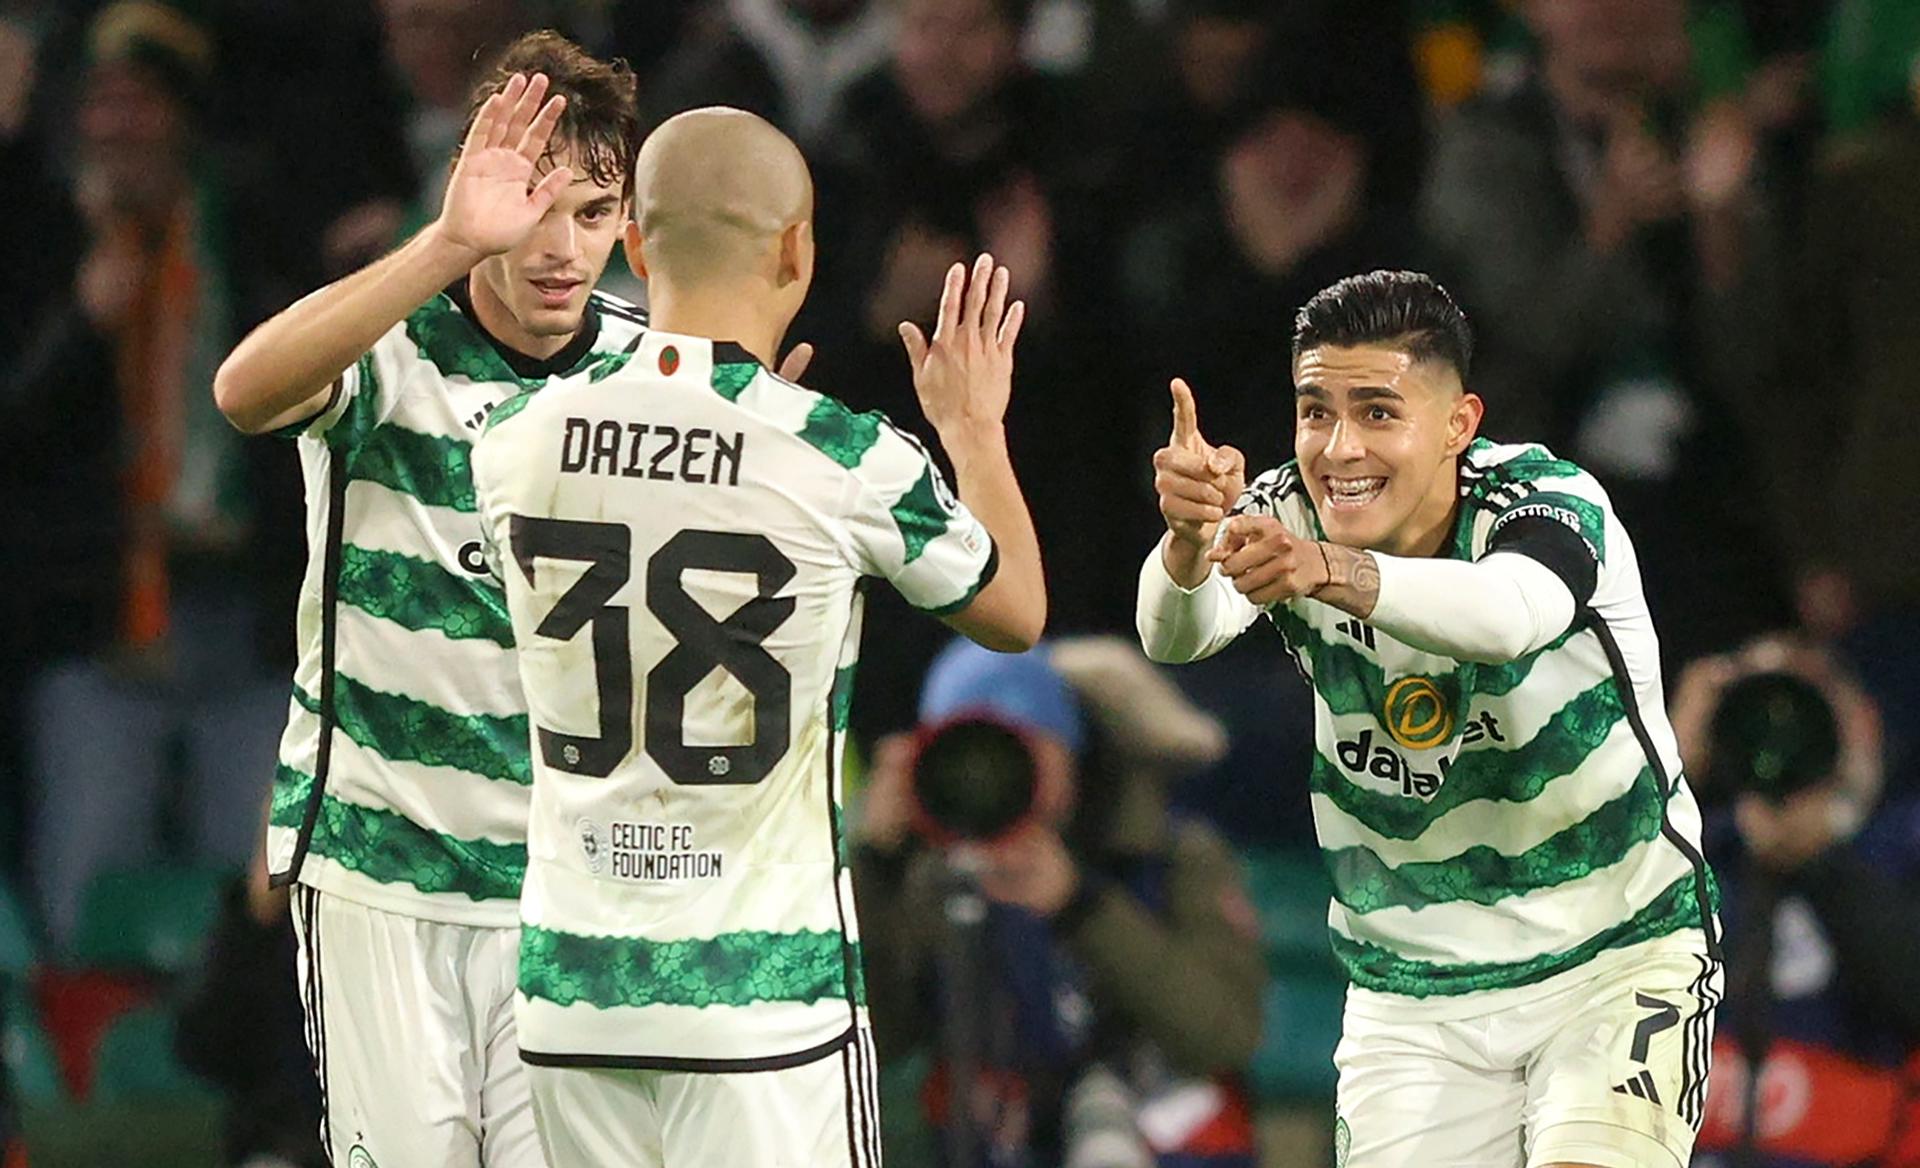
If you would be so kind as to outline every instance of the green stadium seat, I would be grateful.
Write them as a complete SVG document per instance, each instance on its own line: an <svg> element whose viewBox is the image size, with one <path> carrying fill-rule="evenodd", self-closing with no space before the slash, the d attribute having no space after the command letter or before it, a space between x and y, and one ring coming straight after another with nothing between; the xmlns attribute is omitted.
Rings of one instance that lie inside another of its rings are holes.
<svg viewBox="0 0 1920 1168"><path fill-rule="evenodd" d="M1345 990L1344 980L1336 974L1294 973L1277 976L1270 982L1263 999L1264 1023L1262 1039L1249 1070L1249 1083L1257 1099L1264 1103L1309 1099L1331 1099L1335 1084L1333 1053L1340 1037Z"/></svg>
<svg viewBox="0 0 1920 1168"><path fill-rule="evenodd" d="M155 1101L208 1099L216 1094L214 1088L182 1067L173 1053L175 1020L171 1014L156 1006L146 1006L128 1012L115 1020L102 1037L95 1057L93 1083L88 1102L98 1105L126 1104Z"/></svg>
<svg viewBox="0 0 1920 1168"><path fill-rule="evenodd" d="M1319 853L1311 850L1269 848L1249 850L1244 857L1248 893L1259 915L1263 948L1270 968L1277 970L1327 971L1337 974L1338 968L1329 944L1326 921L1332 887Z"/></svg>
<svg viewBox="0 0 1920 1168"><path fill-rule="evenodd" d="M15 1099L34 1103L50 1103L64 1098L65 1092L55 1049L40 1020L38 1010L31 994L23 983L15 982L6 993L4 1026L0 1026L0 1063L4 1064L10 1091Z"/></svg>
<svg viewBox="0 0 1920 1168"><path fill-rule="evenodd" d="M206 869L164 866L102 873L90 885L83 906L73 957L79 965L116 970L136 969L165 974L178 974L195 965L215 924L228 874Z"/></svg>
<svg viewBox="0 0 1920 1168"><path fill-rule="evenodd" d="M12 981L24 980L38 959L40 952L38 937L30 916L10 881L0 881L0 975Z"/></svg>

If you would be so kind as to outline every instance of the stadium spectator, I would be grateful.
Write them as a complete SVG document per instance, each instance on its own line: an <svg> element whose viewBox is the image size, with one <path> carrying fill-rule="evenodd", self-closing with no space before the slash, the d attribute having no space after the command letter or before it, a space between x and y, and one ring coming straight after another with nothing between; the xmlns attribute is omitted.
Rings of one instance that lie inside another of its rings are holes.
<svg viewBox="0 0 1920 1168"><path fill-rule="evenodd" d="M1920 871L1920 842L1911 813L1874 814L1882 790L1880 711L1828 654L1796 639L1766 638L1727 656L1704 658L1687 669L1674 697L1674 722L1688 767L1709 805L1707 851L1721 882L1729 977L1715 1047L1715 1064L1697 1164L1776 1168L1852 1164L1920 1164L1920 1113L1908 1087L1920 1053L1920 928L1886 906L1911 903Z"/></svg>
<svg viewBox="0 0 1920 1168"><path fill-rule="evenodd" d="M519 0L379 0L384 22L387 51L412 103L405 117L405 135L420 189L409 219L412 227L423 225L440 208L449 171L447 160L457 152L467 121L468 101L478 62L488 57L529 26Z"/></svg>
<svg viewBox="0 0 1920 1168"><path fill-rule="evenodd" d="M1143 378L1154 384L1178 372L1208 396L1210 421L1223 440L1262 465L1284 461L1291 429L1273 422L1288 388L1270 339L1316 291L1351 271L1422 267L1423 249L1407 208L1370 197L1376 171L1404 164L1383 147L1357 93L1373 83L1372 75L1351 73L1338 61L1265 70L1264 94L1252 100L1217 152L1200 167L1212 180L1192 197L1138 227L1128 248L1125 284L1146 362L1159 374Z"/></svg>
<svg viewBox="0 0 1920 1168"><path fill-rule="evenodd" d="M1650 601L1680 660L1770 626L1782 615L1748 468L1744 411L1776 359L1782 285L1778 236L1755 165L1757 137L1740 103L1731 99L1693 106L1683 0L1530 0L1524 10L1540 45L1537 67L1521 89L1472 103L1441 124L1423 209L1424 226L1443 258L1436 274L1457 288L1483 342L1476 361L1476 381L1489 403L1493 439L1535 439L1589 467L1604 481L1649 562L1684 566L1647 576Z"/></svg>
<svg viewBox="0 0 1920 1168"><path fill-rule="evenodd" d="M1887 420L1908 411L1920 390L1920 337L1912 307L1920 301L1920 208L1912 194L1920 185L1920 81L1917 76L1907 113L1877 130L1840 142L1813 174L1794 287L1796 354L1771 394L1754 411L1753 426L1765 427L1762 464L1773 482L1781 532L1800 564L1835 567L1857 584L1867 611L1920 609L1920 565L1902 550L1920 539L1920 525L1909 502L1920 493L1920 433ZM1805 440L1806 419L1787 417L1795 402L1817 401L1823 440L1817 448ZM1820 473L1823 488L1806 492L1807 474Z"/></svg>
<svg viewBox="0 0 1920 1168"><path fill-rule="evenodd" d="M1142 1164L1209 1146L1220 1158L1182 1163L1250 1164L1250 1136L1236 1079L1259 1041L1262 968L1253 913L1232 855L1210 828L1168 815L1164 786L1169 774L1215 758L1225 745L1218 725L1184 701L1128 643L1089 637L1009 658L955 644L938 658L919 697L923 735L990 720L1025 734L1037 774L1030 818L992 844L968 843L940 833L925 809L939 799L910 739L881 743L860 812L854 865L875 1037L884 1061L930 1051L940 1061L927 1102L935 1123L944 1127L949 1162L999 1165L1074 1162L1074 1147L1097 1136L1084 1120L1101 1096L1117 1104L1132 1158L1101 1162ZM975 1115L992 1114L977 1130L961 1130L945 1089L968 1060L978 1065ZM1178 1083L1199 1083L1205 1104L1169 1126L1148 1118ZM972 786L1000 786L1012 769L965 770ZM1150 1152L1140 1147L1130 1116L1162 1140ZM963 907L983 894L986 915L975 929ZM956 874L977 872L977 886Z"/></svg>
<svg viewBox="0 0 1920 1168"><path fill-rule="evenodd" d="M720 103L756 112L789 133L806 148L817 144L828 130L842 98L851 85L886 61L895 37L894 5L886 0L722 0L703 21L694 21L684 44L665 62L645 104L655 122L680 111Z"/></svg>
<svg viewBox="0 0 1920 1168"><path fill-rule="evenodd" d="M249 579L253 524L250 460L210 402L211 373L236 335L220 186L202 162L197 131L211 61L207 34L177 11L156 3L121 2L105 7L92 23L75 133L74 199L84 223L84 251L66 288L58 287L0 394L8 461L24 480L12 495L36 558L25 583L41 601L33 616L57 657L30 694L30 761L37 789L33 837L34 873L47 929L56 949L71 939L89 879L101 868L149 862L163 812L175 797L167 782L170 744L185 744L181 817L192 858L238 868L252 851L286 691L263 664L256 624L257 584Z"/></svg>

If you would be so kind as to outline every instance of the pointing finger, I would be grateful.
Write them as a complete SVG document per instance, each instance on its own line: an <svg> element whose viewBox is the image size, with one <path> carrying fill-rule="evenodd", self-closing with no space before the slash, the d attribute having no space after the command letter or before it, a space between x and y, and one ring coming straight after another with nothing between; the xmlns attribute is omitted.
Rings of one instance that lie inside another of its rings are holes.
<svg viewBox="0 0 1920 1168"><path fill-rule="evenodd" d="M803 342L793 348L782 362L777 375L788 382L798 382L804 374L814 355L815 349L811 343Z"/></svg>
<svg viewBox="0 0 1920 1168"><path fill-rule="evenodd" d="M1197 423L1197 413L1191 390L1183 378L1174 378L1170 386L1173 402L1173 424L1171 445L1192 448L1200 441Z"/></svg>

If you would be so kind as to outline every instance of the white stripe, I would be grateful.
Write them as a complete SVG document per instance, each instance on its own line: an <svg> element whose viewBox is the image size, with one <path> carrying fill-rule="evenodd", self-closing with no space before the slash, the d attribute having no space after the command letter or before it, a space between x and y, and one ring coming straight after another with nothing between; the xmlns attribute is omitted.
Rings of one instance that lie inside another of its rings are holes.
<svg viewBox="0 0 1920 1168"><path fill-rule="evenodd" d="M326 786L326 794L340 801L364 807L391 810L427 830L463 839L510 843L524 842L531 795L529 787L445 767L429 766L415 762L389 760L351 740L344 732L336 733Z"/></svg>
<svg viewBox="0 0 1920 1168"><path fill-rule="evenodd" d="M1450 964L1519 962L1571 949L1633 915L1679 879L1692 873L1692 865L1663 837L1635 846L1620 862L1574 881L1484 906L1467 902L1450 902L1414 908L1396 906L1363 915L1350 912L1335 901L1329 908L1329 926L1342 936L1380 946L1405 959Z"/></svg>
<svg viewBox="0 0 1920 1168"><path fill-rule="evenodd" d="M1328 796L1315 792L1310 799L1321 847L1328 850L1364 846L1390 865L1447 860L1475 846L1487 846L1508 857L1518 855L1575 825L1630 789L1646 761L1627 720L1621 717L1604 740L1572 773L1552 779L1535 798L1521 803L1489 798L1477 799L1454 808L1427 826L1416 839L1404 840L1382 835L1341 809ZM1372 782L1369 776L1350 776L1357 782Z"/></svg>
<svg viewBox="0 0 1920 1168"><path fill-rule="evenodd" d="M540 1053L597 1055L618 1057L738 1060L762 1060L797 1054L827 1044L846 1033L849 1009L844 999L823 999L817 1003L762 1002L744 1006L707 1006L659 1005L601 1008L580 1002L567 1006L517 993L516 1011L521 1049Z"/></svg>
<svg viewBox="0 0 1920 1168"><path fill-rule="evenodd" d="M859 1026L856 1031L855 1042L864 1053L865 1072L860 1079L867 1117L868 1129L871 1134L868 1155L869 1164L877 1166L881 1163L882 1152L878 1089L878 1063L870 1031L866 1026Z"/></svg>
<svg viewBox="0 0 1920 1168"><path fill-rule="evenodd" d="M726 854L723 880L641 884L575 870L581 850L570 832L560 844L574 851L564 864L533 857L520 903L525 924L585 936L679 938L703 938L725 933L751 931L785 933L807 931L842 936L832 886L836 876L833 858L823 855L816 863L754 863L751 851ZM544 853L542 817L532 820L535 857ZM828 833L815 819L817 834L807 833L821 852ZM789 820L774 817L783 832L800 832ZM712 821L695 813L686 819L698 825Z"/></svg>
<svg viewBox="0 0 1920 1168"><path fill-rule="evenodd" d="M513 652L487 639L450 639L436 629L413 630L342 603L338 612L336 662L340 672L366 688L426 703L452 714L509 717L527 713Z"/></svg>
<svg viewBox="0 0 1920 1168"><path fill-rule="evenodd" d="M456 575L468 575L459 565L460 547L481 540L483 532L479 515L423 503L413 496L366 480L352 480L347 487L347 520L342 531L345 542L368 550L392 552L432 562Z"/></svg>

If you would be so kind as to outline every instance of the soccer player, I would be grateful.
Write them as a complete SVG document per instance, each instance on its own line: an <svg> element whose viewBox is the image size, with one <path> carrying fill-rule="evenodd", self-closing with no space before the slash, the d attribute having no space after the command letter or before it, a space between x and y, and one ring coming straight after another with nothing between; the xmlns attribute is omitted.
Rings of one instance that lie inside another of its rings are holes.
<svg viewBox="0 0 1920 1168"><path fill-rule="evenodd" d="M475 453L475 485L503 575L536 739L517 1014L542 1137L551 1165L799 1165L848 1168L879 1163L875 1079L843 833L839 761L858 646L864 578L884 577L911 603L995 649L1030 648L1043 630L1046 600L1036 537L1008 457L1002 425L1024 306L1007 303L1008 272L987 258L949 271L934 337L901 325L920 403L958 474L957 499L921 445L877 414L859 414L769 372L767 364L805 297L813 270L812 183L799 150L764 120L714 107L673 117L646 140L637 163L627 261L648 280L652 325L619 373L559 379L496 410Z"/></svg>
<svg viewBox="0 0 1920 1168"><path fill-rule="evenodd" d="M308 488L310 558L298 615L300 658L270 813L268 857L275 884L298 882L295 912L308 1035L324 1096L323 1140L335 1165L517 1166L543 1163L513 1029L512 1000L529 794L529 732L504 596L486 573L470 468L471 447L489 410L552 375L598 376L618 366L644 320L635 308L593 290L624 224L629 168L640 138L632 75L547 32L517 40L480 86L439 218L388 257L303 299L250 334L221 367L214 387L220 406L240 429L297 434Z"/></svg>
<svg viewBox="0 0 1920 1168"><path fill-rule="evenodd" d="M1167 534L1141 569L1137 621L1144 647L1158 661L1189 662L1220 650L1266 614L1314 688L1317 747L1308 782L1317 832L1335 889L1329 916L1333 947L1351 977L1338 1063L1336 1161L1354 1168L1461 1168L1686 1165L1704 1104L1713 1008L1721 989L1713 883L1699 852L1700 820L1663 707L1657 646L1631 542L1594 477L1536 445L1494 445L1476 437L1484 406L1464 385L1472 344L1467 322L1446 292L1424 275L1375 271L1328 287L1299 311L1292 340L1296 460L1245 484L1242 456L1201 438L1190 388L1175 380L1173 437L1153 460Z"/></svg>

